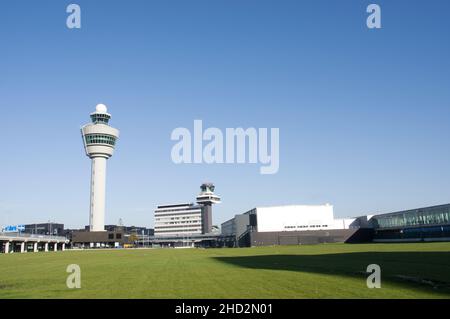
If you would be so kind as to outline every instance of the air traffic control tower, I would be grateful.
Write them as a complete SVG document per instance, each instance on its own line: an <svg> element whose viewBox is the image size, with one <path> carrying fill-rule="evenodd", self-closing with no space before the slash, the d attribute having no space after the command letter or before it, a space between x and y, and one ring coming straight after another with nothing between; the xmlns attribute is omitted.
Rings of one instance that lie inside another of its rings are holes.
<svg viewBox="0 0 450 319"><path fill-rule="evenodd" d="M101 231L105 231L104 225L105 223L105 199L106 177L106 160L113 155L116 141L119 135L119 131L108 124L111 116L107 111L107 107L103 104L96 105L96 111L90 114L92 122L83 126L81 129L86 154L91 160L91 180L90 203L90 231L94 232Z"/></svg>
<svg viewBox="0 0 450 319"><path fill-rule="evenodd" d="M210 233L212 229L212 204L220 203L221 199L218 195L214 194L215 186L211 183L203 183L200 187L201 191L199 195L197 196L196 200L198 204L203 205L202 212L202 233L205 234Z"/></svg>

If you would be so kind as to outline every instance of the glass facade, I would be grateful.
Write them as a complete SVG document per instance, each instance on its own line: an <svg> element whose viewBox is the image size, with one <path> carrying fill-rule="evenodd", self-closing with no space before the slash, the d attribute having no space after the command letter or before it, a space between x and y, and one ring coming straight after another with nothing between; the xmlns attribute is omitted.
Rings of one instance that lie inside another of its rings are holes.
<svg viewBox="0 0 450 319"><path fill-rule="evenodd" d="M215 188L215 186L211 183L205 183L200 186L201 192L214 192Z"/></svg>
<svg viewBox="0 0 450 319"><path fill-rule="evenodd" d="M439 226L417 227L398 229L379 229L375 231L374 238L376 240L383 240L388 241L392 240L409 241L417 241L426 240L430 241L433 239L446 239L450 238L450 225L446 225L444 226Z"/></svg>
<svg viewBox="0 0 450 319"><path fill-rule="evenodd" d="M397 228L433 225L441 225L450 224L450 204L448 205L443 205L400 212L382 215L374 216L375 226L376 229L391 228Z"/></svg>
<svg viewBox="0 0 450 319"><path fill-rule="evenodd" d="M110 117L110 115L109 114L101 113L94 113L96 114L91 114L91 119L94 124L108 124Z"/></svg>
<svg viewBox="0 0 450 319"><path fill-rule="evenodd" d="M102 134L87 134L89 135L85 135L85 140L87 145L96 144L105 144L114 146L116 141L116 139L114 136Z"/></svg>

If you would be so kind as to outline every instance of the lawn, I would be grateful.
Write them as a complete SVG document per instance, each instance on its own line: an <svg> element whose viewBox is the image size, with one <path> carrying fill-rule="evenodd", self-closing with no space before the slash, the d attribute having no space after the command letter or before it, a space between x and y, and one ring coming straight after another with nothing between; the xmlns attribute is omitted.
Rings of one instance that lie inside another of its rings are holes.
<svg viewBox="0 0 450 319"><path fill-rule="evenodd" d="M334 244L228 249L160 249L94 250L0 255L0 299L7 298L450 298L450 243L422 243L418 244ZM381 289L367 289L365 268L370 264L381 265ZM69 264L78 264L81 269L81 289L68 289L66 285L67 276L66 269Z"/></svg>

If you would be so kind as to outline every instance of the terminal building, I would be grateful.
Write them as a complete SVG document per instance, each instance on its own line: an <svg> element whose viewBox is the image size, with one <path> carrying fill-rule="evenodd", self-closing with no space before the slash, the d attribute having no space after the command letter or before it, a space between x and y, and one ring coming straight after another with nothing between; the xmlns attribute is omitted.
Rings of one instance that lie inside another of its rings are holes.
<svg viewBox="0 0 450 319"><path fill-rule="evenodd" d="M31 234L19 232L0 232L0 253L16 253L37 252L60 251L64 251L69 241L68 239L62 236L47 235Z"/></svg>
<svg viewBox="0 0 450 319"><path fill-rule="evenodd" d="M197 198L197 206L193 203L166 205L159 205L155 211L154 234L156 236L175 236L198 235L211 233L212 229L212 204L220 203L220 197L214 194L215 186L211 183L203 183L200 187L201 191Z"/></svg>
<svg viewBox="0 0 450 319"><path fill-rule="evenodd" d="M203 205L196 205L192 203L188 203L184 204L162 205L157 207L154 217L155 223L155 227L154 236L179 236L200 234L204 233L204 227L208 228L208 225L204 225L203 220ZM207 228L205 232L209 232Z"/></svg>
<svg viewBox="0 0 450 319"><path fill-rule="evenodd" d="M119 229L116 229L111 231L98 231L94 232L88 231L73 231L71 234L71 244L73 248L116 248L123 247L128 244L133 244L129 241L130 235Z"/></svg>
<svg viewBox="0 0 450 319"><path fill-rule="evenodd" d="M64 224L57 223L51 222L46 223L28 224L24 225L24 229L23 233L34 234L43 235L47 235L64 236L65 234Z"/></svg>
<svg viewBox="0 0 450 319"><path fill-rule="evenodd" d="M408 210L372 216L370 220L371 226L374 230L373 239L374 242L409 242L432 241L450 241L450 204L434 206Z"/></svg>
<svg viewBox="0 0 450 319"><path fill-rule="evenodd" d="M356 218L340 219L334 219L333 206L329 204L323 205L294 205L263 207L256 207L227 221L222 224L222 234L224 238L226 246L257 246L274 245L297 244L306 244L332 242L342 242L349 241L359 228L360 221Z"/></svg>
<svg viewBox="0 0 450 319"><path fill-rule="evenodd" d="M155 211L154 218L154 236L152 239L152 244L171 247L184 246L209 246L210 242L215 242L220 233L215 232L212 223L212 205L221 202L220 196L214 194L215 186L211 183L203 183L200 187L200 194L196 197L197 204L192 203L188 203L165 205L159 205Z"/></svg>
<svg viewBox="0 0 450 319"><path fill-rule="evenodd" d="M71 247L82 248L117 248L132 247L136 245L140 238L150 238L153 234L154 230L151 228L135 226L113 225L105 225L105 231L101 232L93 232L89 231L89 225L80 230L67 230L67 235L71 242Z"/></svg>
<svg viewBox="0 0 450 319"><path fill-rule="evenodd" d="M236 247L275 245L306 244L337 242L355 243L368 242L411 242L434 241L450 241L450 204L413 209L391 213L372 215L366 215L353 218L335 219L333 215L333 207L329 204L312 206L300 205L265 207L259 207L238 215L222 224L222 233L225 246Z"/></svg>

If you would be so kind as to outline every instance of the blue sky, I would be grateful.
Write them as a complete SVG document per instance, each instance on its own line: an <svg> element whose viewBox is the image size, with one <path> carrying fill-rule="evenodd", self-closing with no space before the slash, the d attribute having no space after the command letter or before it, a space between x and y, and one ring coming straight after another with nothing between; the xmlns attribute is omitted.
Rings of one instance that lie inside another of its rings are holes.
<svg viewBox="0 0 450 319"><path fill-rule="evenodd" d="M450 202L450 25L448 21L450 1L234 1L71 1L80 5L82 12L82 29L72 31L66 27L68 1L15 1L2 1L0 8L0 111L2 128L0 166L0 224L10 224L53 221L66 223L66 227L79 227L88 223L90 162L84 153L79 128L89 120L96 103L106 103L112 116L111 124L122 131L115 155L108 162L106 223L117 223L120 217L128 225L153 226L153 209L159 204L193 201L202 181L213 181L224 202L214 207L214 223L218 224L253 207L265 205L332 203L339 217L391 211ZM193 129L194 119L202 119L205 127L280 128L280 171L274 175L259 175L259 164L234 165L174 164L170 158L172 130L178 127ZM382 8L382 30L369 30L366 26L366 6L373 2Z"/></svg>

